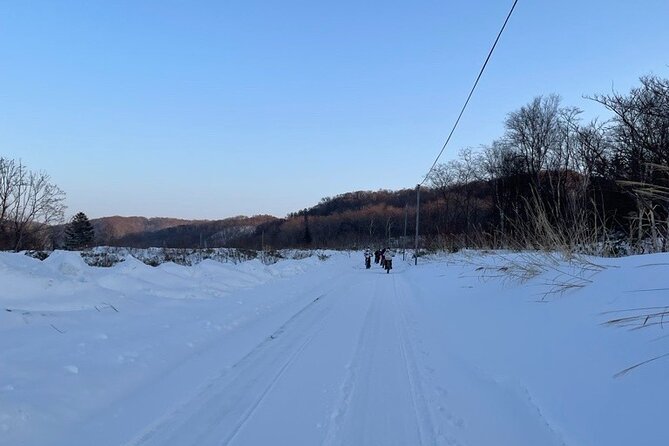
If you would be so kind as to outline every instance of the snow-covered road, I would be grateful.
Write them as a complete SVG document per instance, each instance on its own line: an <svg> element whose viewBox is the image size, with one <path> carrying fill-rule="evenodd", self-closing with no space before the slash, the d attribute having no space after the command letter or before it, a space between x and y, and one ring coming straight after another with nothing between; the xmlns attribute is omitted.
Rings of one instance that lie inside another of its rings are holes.
<svg viewBox="0 0 669 446"><path fill-rule="evenodd" d="M424 393L418 388L421 379L415 375L415 364L409 361L410 346L400 312L396 282L401 280L399 275L386 276L379 270L374 273L352 269L343 273L332 289L320 289L319 294L235 362L225 365L224 369L192 398L173 408L157 423L151 426L127 444L140 445L306 444L434 444L434 432L428 421Z"/></svg>
<svg viewBox="0 0 669 446"><path fill-rule="evenodd" d="M407 264L399 264L391 276L378 268L366 271L352 262L339 270L336 280L325 281L307 292L300 300L304 304L277 327L266 332L261 341L231 357L219 356L220 361L208 364L217 375L196 388L194 393L160 408L155 419L132 434L123 444L130 446L187 445L199 446L284 444L289 445L412 445L459 444L465 422L454 413L438 416L448 406L447 391L432 386L421 358L438 352L428 352L410 328L411 303L416 301L406 276ZM529 414L530 419L517 422L523 429L495 431L499 426L495 419L483 424L486 432L500 444L557 444L550 429L529 429L537 414ZM83 444L100 443L94 434L105 429L107 417L95 421L90 435L80 436ZM139 390L138 400L150 399L156 392L150 385ZM228 334L220 337L214 349L225 343L236 343L235 337ZM494 402L478 400L485 407Z"/></svg>
<svg viewBox="0 0 669 446"><path fill-rule="evenodd" d="M610 360L583 373L596 376L600 383L563 376L569 365L555 369L555 364L570 357L575 359L612 340L596 324L590 309L581 315L557 302L554 317L545 313L547 306L529 303L528 294L513 298L521 290L463 275L472 267L435 262L418 268L400 259L389 276L376 265L366 271L357 255L335 254L325 263L312 258L269 266L251 263L233 266L209 262L189 268L166 264L153 269L131 259L109 270L85 267L70 253L61 253L43 264L2 254L0 278L13 280L14 297L4 298L0 347L6 354L0 365L0 444L128 446L243 445L528 445L593 444L610 429L621 443L644 425L636 413L627 428L606 424L616 411L578 420L617 399L601 393L618 387L624 405L645 404L645 421L660 419L652 410L655 398L634 399L625 385L611 381ZM564 395L571 382L575 393L590 388L591 395ZM574 332L596 335L572 345ZM558 361L540 350L553 344ZM63 308L53 301L61 292L68 297ZM571 326L562 334L555 328L569 319ZM577 405L592 398L588 407Z"/></svg>

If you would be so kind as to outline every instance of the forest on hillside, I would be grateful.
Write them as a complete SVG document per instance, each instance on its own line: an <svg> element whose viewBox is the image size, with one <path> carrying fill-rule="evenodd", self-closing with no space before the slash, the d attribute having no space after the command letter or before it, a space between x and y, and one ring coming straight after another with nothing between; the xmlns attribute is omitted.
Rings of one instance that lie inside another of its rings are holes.
<svg viewBox="0 0 669 446"><path fill-rule="evenodd" d="M421 192L420 225L422 247L454 249L464 248L562 249L606 255L666 251L669 232L669 79L650 75L640 78L639 85L624 93L596 94L588 98L602 106L609 118L583 122L580 109L563 104L558 95L538 96L524 106L508 114L504 123L505 131L499 138L477 149L463 148L454 160L436 166L429 174L427 186ZM416 194L412 188L400 191L356 192L324 199L316 206L259 226L253 236L238 240L248 245L257 244L259 233L263 233L265 242L275 246L306 246L332 247L389 244L401 247L408 242L404 237L415 232Z"/></svg>

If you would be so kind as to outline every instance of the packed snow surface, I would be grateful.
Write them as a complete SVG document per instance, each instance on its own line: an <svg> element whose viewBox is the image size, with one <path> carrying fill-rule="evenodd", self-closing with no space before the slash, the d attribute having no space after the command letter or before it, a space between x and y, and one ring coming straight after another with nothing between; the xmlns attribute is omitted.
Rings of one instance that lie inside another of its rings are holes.
<svg viewBox="0 0 669 446"><path fill-rule="evenodd" d="M235 445L578 445L665 445L668 359L659 359L620 376L614 375L627 367L669 352L660 325L631 330L602 325L632 308L668 306L669 291L669 256L664 254L616 259L592 259L596 267L514 254L465 253L421 259L418 266L397 256L390 275L373 263L371 270L364 269L362 253L334 253L325 261L312 257L266 265L257 260L234 264L206 260L192 267L168 263L153 268L131 257L110 268L89 267L76 252L56 252L43 262L20 254L0 253L0 445L136 446Z"/></svg>

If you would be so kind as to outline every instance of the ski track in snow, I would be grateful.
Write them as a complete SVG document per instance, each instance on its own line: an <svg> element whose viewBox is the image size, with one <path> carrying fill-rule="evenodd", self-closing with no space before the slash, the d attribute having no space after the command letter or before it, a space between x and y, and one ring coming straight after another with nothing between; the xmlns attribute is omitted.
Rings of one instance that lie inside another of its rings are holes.
<svg viewBox="0 0 669 446"><path fill-rule="evenodd" d="M136 438L126 443L125 446L173 445L203 445L207 444L228 445L284 372L295 360L313 339L318 330L318 323L328 314L328 309L318 305L325 296L321 295L308 304L221 376L209 384L193 399L168 414ZM254 394L256 386L263 389L259 394ZM299 326L304 332L294 327Z"/></svg>
<svg viewBox="0 0 669 446"><path fill-rule="evenodd" d="M319 335L323 327L328 325L338 331L349 329L341 324L341 315L358 309L350 306L346 296L365 303L366 310L346 364L341 367L339 393L328 420L323 420L327 428L322 435L322 444L329 446L340 444L410 444L421 445L444 444L459 445L455 442L444 443L436 435L434 417L424 391L425 384L416 362L415 348L410 337L400 300L411 298L405 283L398 289L402 268L397 268L392 275L375 274L359 277L360 272L353 273L356 280L338 286L310 302L240 360L203 388L197 395L168 412L129 441L124 446L185 445L223 445L246 444L239 436L247 428L252 429L254 414L289 369L298 367L297 363L310 360L301 356L312 342L319 349ZM384 401L387 417L368 417L368 413L379 400ZM295 393L300 391L300 383L288 382ZM335 308L340 315L331 320ZM396 428L395 434L389 435L391 426ZM364 292L372 284L371 294Z"/></svg>
<svg viewBox="0 0 669 446"><path fill-rule="evenodd" d="M431 405L427 398L425 389L427 381L422 373L421 373L416 359L414 341L409 338L406 308L399 308L403 301L412 297L408 294L404 283L401 284L402 293L398 294L395 277L393 277L394 295L395 299L394 301L400 336L400 346L411 388L416 412L416 418L420 431L422 445L444 444L445 437L439 434L435 427L435 415L431 409ZM448 444L455 446L461 444L450 440Z"/></svg>
<svg viewBox="0 0 669 446"><path fill-rule="evenodd" d="M345 367L346 371L340 389L339 396L334 409L331 414L327 430L322 445L325 446L335 446L338 436L342 428L342 420L350 406L354 388L360 366L364 359L366 353L369 349L368 344L370 343L369 336L369 326L371 322L374 306L374 302L372 299L366 311L362 329L357 338L355 352L351 361ZM373 295L376 296L378 281L374 281Z"/></svg>
<svg viewBox="0 0 669 446"><path fill-rule="evenodd" d="M419 373L415 361L413 342L408 335L405 318L402 314L399 300L407 296L398 294L396 282L401 280L401 268L389 277L374 277L374 290L358 340L356 349L342 384L338 403L330 418L330 424L322 444L326 446L353 444L398 444L427 445L438 444L431 415L425 395L423 379ZM367 419L368 413L381 398L387 417ZM384 430L394 434L385 437Z"/></svg>

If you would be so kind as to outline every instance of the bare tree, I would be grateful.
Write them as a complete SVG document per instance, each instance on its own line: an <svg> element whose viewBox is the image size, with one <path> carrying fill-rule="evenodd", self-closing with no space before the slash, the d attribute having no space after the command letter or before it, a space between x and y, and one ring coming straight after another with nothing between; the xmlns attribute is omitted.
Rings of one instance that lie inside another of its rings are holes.
<svg viewBox="0 0 669 446"><path fill-rule="evenodd" d="M483 178L483 164L481 155L475 152L470 148L460 149L458 160L454 163L455 170L456 182L461 190L462 202L462 207L465 218L465 233L470 233L472 229L472 219L474 210L472 204L474 193L477 186L477 182Z"/></svg>
<svg viewBox="0 0 669 446"><path fill-rule="evenodd" d="M481 173L483 178L491 182L494 201L498 214L498 220L497 224L499 232L502 238L507 238L507 221L510 217L518 194L514 189L513 184L516 177L523 172L523 162L519 155L502 139L494 140L491 145L484 147L481 159ZM497 246L502 246L498 242Z"/></svg>
<svg viewBox="0 0 669 446"><path fill-rule="evenodd" d="M595 95L591 97L612 112L614 116L608 130L623 164L623 170L626 175L626 179L634 181L648 181L648 162L660 165L669 165L669 79L663 79L656 76L645 76L640 79L642 85L634 88L627 94L615 92L605 95Z"/></svg>
<svg viewBox="0 0 669 446"><path fill-rule="evenodd" d="M63 191L51 182L50 177L44 172L36 172L30 171L22 164L12 160L0 158L0 248L18 250L28 247L42 247L49 242L48 232L52 224L62 223L65 209L64 203L65 195Z"/></svg>
<svg viewBox="0 0 669 446"><path fill-rule="evenodd" d="M4 158L0 158L0 233L4 233L8 230L7 225L9 220L8 218L13 206L14 190L18 181L19 171L19 167L14 160L9 160Z"/></svg>
<svg viewBox="0 0 669 446"><path fill-rule="evenodd" d="M452 190L456 183L456 173L455 162L452 160L446 163L439 164L431 171L429 179L431 187L436 190L441 198L441 204L438 211L439 219L437 226L441 226L438 231L448 230L449 222L452 218L452 205L455 195Z"/></svg>
<svg viewBox="0 0 669 446"><path fill-rule="evenodd" d="M575 149L575 157L574 166L575 170L585 177L590 180L594 177L599 177L603 178L607 177L611 174L610 157L611 147L610 140L607 135L605 125L595 120L583 126L577 126L574 130L577 134L577 141Z"/></svg>
<svg viewBox="0 0 669 446"><path fill-rule="evenodd" d="M663 79L656 76L645 76L640 79L641 85L632 89L626 94L614 92L604 95L595 95L590 98L606 107L614 115L607 130L612 140L614 149L613 161L617 176L628 186L633 185L630 189L636 200L637 206L635 219L637 246L640 251L642 240L649 234L653 240L657 239L656 221L666 220L669 227L669 203L658 199L652 195L636 193L651 186L644 185L660 185L665 179L662 167L669 166L669 79ZM664 238L669 237L669 233L665 233Z"/></svg>
<svg viewBox="0 0 669 446"><path fill-rule="evenodd" d="M505 138L507 143L514 148L523 160L526 171L538 186L540 172L547 168L550 154L558 152L563 138L563 132L560 125L560 97L556 95L550 95L546 97L539 96L535 98L528 104L509 114L505 122L506 131Z"/></svg>

